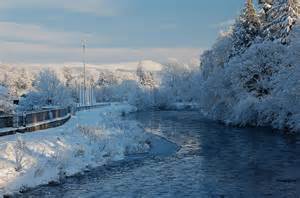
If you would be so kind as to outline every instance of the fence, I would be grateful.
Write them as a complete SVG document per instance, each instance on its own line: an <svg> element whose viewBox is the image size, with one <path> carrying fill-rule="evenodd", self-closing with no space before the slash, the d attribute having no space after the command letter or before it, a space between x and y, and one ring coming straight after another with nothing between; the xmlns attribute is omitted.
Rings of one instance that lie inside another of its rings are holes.
<svg viewBox="0 0 300 198"><path fill-rule="evenodd" d="M109 103L101 103L103 104L98 104L90 106L84 106L72 107L56 109L51 109L42 111L34 112L26 112L28 113L9 115L0 117L0 136L12 135L18 133L32 132L35 131L40 130L57 127L62 125L66 123L76 111L80 111L92 109L110 105Z"/></svg>
<svg viewBox="0 0 300 198"><path fill-rule="evenodd" d="M107 106L111 104L109 103L100 103L102 104L98 104L87 106L80 106L76 107L76 111L82 111L91 109Z"/></svg>
<svg viewBox="0 0 300 198"><path fill-rule="evenodd" d="M57 109L53 109L36 112L31 112L20 114L5 116L0 117L0 128L11 128L24 127L37 124L37 123L41 123L57 119L66 117L67 116L71 113L71 108L67 108Z"/></svg>
<svg viewBox="0 0 300 198"><path fill-rule="evenodd" d="M7 116L1 116L0 119L0 128L12 127L13 125L13 116L11 115Z"/></svg>

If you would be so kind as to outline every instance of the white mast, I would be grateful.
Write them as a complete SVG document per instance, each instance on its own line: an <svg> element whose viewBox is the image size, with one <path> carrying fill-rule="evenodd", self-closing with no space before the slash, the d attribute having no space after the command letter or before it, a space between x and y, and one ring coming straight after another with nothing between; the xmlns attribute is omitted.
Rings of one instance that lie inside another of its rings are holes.
<svg viewBox="0 0 300 198"><path fill-rule="evenodd" d="M82 41L83 55L83 65L84 69L83 67L84 71L83 70L84 74L84 86L83 84L84 88L82 89L84 89L83 98L83 104L86 105L86 96L87 98L86 89L86 62L85 58L86 48L86 44L85 40Z"/></svg>

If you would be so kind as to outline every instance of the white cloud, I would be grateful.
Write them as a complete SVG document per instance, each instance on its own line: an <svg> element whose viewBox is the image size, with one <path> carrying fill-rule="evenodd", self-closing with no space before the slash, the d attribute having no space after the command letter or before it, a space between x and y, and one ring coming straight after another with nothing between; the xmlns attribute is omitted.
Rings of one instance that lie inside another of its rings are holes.
<svg viewBox="0 0 300 198"><path fill-rule="evenodd" d="M6 22L0 21L0 39L8 41L19 41L31 43L36 43L52 45L69 45L80 44L81 40L85 39L97 44L103 44L109 42L110 40L109 38L105 38L98 35L86 34L87 33L69 32L55 31L44 28L40 26L29 24L20 24L12 22Z"/></svg>
<svg viewBox="0 0 300 198"><path fill-rule="evenodd" d="M1 0L0 3L0 9L15 8L20 8L24 9L29 8L48 9L51 8L58 9L62 9L74 12L94 14L100 16L112 16L117 15L119 11L116 4L113 4L111 0Z"/></svg>
<svg viewBox="0 0 300 198"><path fill-rule="evenodd" d="M48 63L62 64L70 62L82 62L82 52L80 48L51 46L43 44L33 44L18 42L0 42L0 59L3 64L11 64L26 63L31 64L35 63L42 64L50 64ZM195 48L141 48L137 49L123 48L87 48L87 62L95 64L114 63L129 62L143 60L152 60L160 62L166 62L169 60L174 58L183 62L188 62L192 59L198 59L202 50Z"/></svg>
<svg viewBox="0 0 300 198"><path fill-rule="evenodd" d="M82 59L80 45L81 39L86 39L89 43L93 43L94 46L101 46L101 44L108 44L112 40L109 38L102 37L98 35L88 34L77 32L70 32L54 31L37 25L27 24L21 24L10 22L0 21L0 61L6 63L37 63L42 64L51 63L80 62ZM137 49L127 48L88 48L87 59L89 62L98 64L109 63L130 62L148 59L163 62L173 59L177 59L186 62L194 58L198 59L201 52L201 49L191 48L141 48Z"/></svg>

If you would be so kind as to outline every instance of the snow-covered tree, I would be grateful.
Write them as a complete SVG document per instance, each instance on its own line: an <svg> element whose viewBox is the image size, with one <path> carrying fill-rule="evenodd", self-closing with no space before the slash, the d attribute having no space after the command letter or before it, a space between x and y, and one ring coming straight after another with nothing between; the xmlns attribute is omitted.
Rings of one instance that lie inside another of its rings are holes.
<svg viewBox="0 0 300 198"><path fill-rule="evenodd" d="M204 113L211 118L229 123L241 125L260 125L271 124L272 120L266 120L267 116L275 115L271 113L266 113L269 106L267 101L274 97L274 91L277 86L272 79L277 78L278 73L282 71L286 66L287 49L283 44L268 41L251 45L243 54L234 57L222 68L213 72L206 78L202 78L201 86L200 99L199 99L201 108Z"/></svg>
<svg viewBox="0 0 300 198"><path fill-rule="evenodd" d="M64 107L72 104L73 101L70 92L59 79L55 72L53 70L47 69L43 69L37 76L34 82L34 90L27 94L26 98L22 99L20 102L20 109L25 110L31 110L37 108L39 108L46 105L51 105L62 106Z"/></svg>
<svg viewBox="0 0 300 198"><path fill-rule="evenodd" d="M32 86L32 77L29 73L28 71L23 68L19 69L17 69L12 73L7 75L7 85L9 89L9 94L14 97L17 98L25 94Z"/></svg>
<svg viewBox="0 0 300 198"><path fill-rule="evenodd" d="M8 89L5 87L0 85L0 115L6 113L11 113L13 109L13 105L8 94Z"/></svg>
<svg viewBox="0 0 300 198"><path fill-rule="evenodd" d="M229 32L224 32L220 34L218 39L211 49L204 52L201 56L200 61L200 65L201 71L203 74L202 78L208 78L209 75L213 72L221 68L223 68L226 63L230 60L231 56L231 51L233 47L233 42L232 31L227 31Z"/></svg>
<svg viewBox="0 0 300 198"><path fill-rule="evenodd" d="M300 85L299 81L300 77L300 26L298 16L299 0L260 0L259 5L263 10L256 16L252 1L247 1L246 7L237 21L234 27L232 35L230 34L223 39L219 39L212 49L204 53L201 57L201 79L199 85L199 101L202 112L208 117L228 123L244 126L246 125L261 126L269 125L279 129L286 129L294 131L300 131L300 111L298 107L300 104ZM251 24L255 24L258 15L261 24L261 29L249 28L254 31L253 35L247 28ZM233 45L233 49L237 49L233 55L228 55L228 50ZM194 86L192 90L197 90Z"/></svg>
<svg viewBox="0 0 300 198"><path fill-rule="evenodd" d="M261 24L262 22L263 24L266 23L269 18L269 14L270 14L269 10L272 8L273 2L275 0L258 0L258 2L260 9L262 9L260 13Z"/></svg>
<svg viewBox="0 0 300 198"><path fill-rule="evenodd" d="M299 1L297 0L274 0L272 5L271 7L267 12L266 24L264 25L263 29L263 33L266 37L267 38L271 40L278 40L282 43L284 44L288 44L290 42L288 38L288 36L290 32L295 24L299 16Z"/></svg>
<svg viewBox="0 0 300 198"><path fill-rule="evenodd" d="M154 78L152 73L150 72L145 71L143 67L142 62L140 62L137 68L136 73L138 80L138 81L141 85L146 87L153 88L155 87L155 83Z"/></svg>
<svg viewBox="0 0 300 198"><path fill-rule="evenodd" d="M247 0L245 6L240 15L237 19L235 24L233 28L233 42L234 40L232 56L233 55L234 57L234 55L242 53L247 49L260 33L260 29L261 25L259 17L257 14L253 4L253 0Z"/></svg>
<svg viewBox="0 0 300 198"><path fill-rule="evenodd" d="M103 87L116 84L118 83L118 81L114 73L109 71L101 71L100 73L99 71L98 78L95 83L96 83L97 86L102 87Z"/></svg>
<svg viewBox="0 0 300 198"><path fill-rule="evenodd" d="M228 63L230 66L228 70L231 80L236 89L242 89L252 94L257 97L263 97L270 94L270 93L273 88L271 82L272 77L279 71L284 64L284 60L287 54L286 48L280 44L271 42L266 42L253 45L242 55L234 58Z"/></svg>
<svg viewBox="0 0 300 198"><path fill-rule="evenodd" d="M75 77L72 72L72 70L68 67L64 67L63 70L63 74L65 81L66 88L67 87L71 87L74 79L75 79Z"/></svg>
<svg viewBox="0 0 300 198"><path fill-rule="evenodd" d="M194 99L195 93L192 87L196 88L197 84L193 84L197 82L194 72L199 71L195 68L190 68L190 66L185 64L173 61L164 65L161 74L161 79L159 93L157 101L161 103L160 106L167 106L173 103L182 102L192 102Z"/></svg>

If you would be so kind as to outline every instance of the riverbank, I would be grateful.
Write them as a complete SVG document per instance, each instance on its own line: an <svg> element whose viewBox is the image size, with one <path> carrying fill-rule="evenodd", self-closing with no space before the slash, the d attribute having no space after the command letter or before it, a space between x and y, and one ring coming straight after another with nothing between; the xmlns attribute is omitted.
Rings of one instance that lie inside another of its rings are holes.
<svg viewBox="0 0 300 198"><path fill-rule="evenodd" d="M109 162L124 159L125 154L145 152L150 148L146 142L146 135L136 122L122 121L121 117L129 113L137 111L135 107L123 104L116 104L110 106L97 109L80 112L64 125L60 127L46 130L37 133L25 134L21 134L0 138L0 195L15 192L39 185L51 182L58 182L66 176L72 175L90 168L100 166Z"/></svg>

